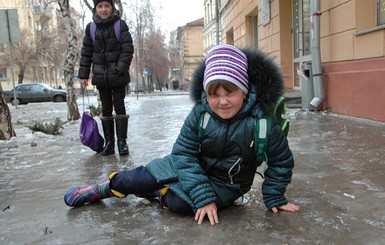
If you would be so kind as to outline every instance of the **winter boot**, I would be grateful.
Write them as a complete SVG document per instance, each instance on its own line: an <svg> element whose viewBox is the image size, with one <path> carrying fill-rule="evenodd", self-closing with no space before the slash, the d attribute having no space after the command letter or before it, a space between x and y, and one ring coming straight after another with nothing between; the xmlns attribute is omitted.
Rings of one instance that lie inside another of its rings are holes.
<svg viewBox="0 0 385 245"><path fill-rule="evenodd" d="M110 184L111 180L118 172L114 172L109 175L109 179L102 182L98 184L88 186L83 188L77 187L71 189L67 191L64 197L64 202L69 206L74 207L81 206L87 203L92 203L100 201L101 199L108 198L114 196L122 198L126 196L126 195L114 190L110 189Z"/></svg>
<svg viewBox="0 0 385 245"><path fill-rule="evenodd" d="M114 149L115 145L114 130L114 121L113 117L101 117L102 126L105 140L105 145L101 153L103 155L108 155L113 154L115 153Z"/></svg>
<svg viewBox="0 0 385 245"><path fill-rule="evenodd" d="M77 187L71 189L67 191L64 197L64 202L69 206L74 207L83 205L87 203L91 203L99 201L99 200L113 196L109 186L111 180L107 180L103 182L95 185L91 185L83 188Z"/></svg>
<svg viewBox="0 0 385 245"><path fill-rule="evenodd" d="M129 116L127 115L117 115L115 119L116 126L117 142L119 153L119 155L128 155L129 153L129 149L127 143L127 138L128 120Z"/></svg>

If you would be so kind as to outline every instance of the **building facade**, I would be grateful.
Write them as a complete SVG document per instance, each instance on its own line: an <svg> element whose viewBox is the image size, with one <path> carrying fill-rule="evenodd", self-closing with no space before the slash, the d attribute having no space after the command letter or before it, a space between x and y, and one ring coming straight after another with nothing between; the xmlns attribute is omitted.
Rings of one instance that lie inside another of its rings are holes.
<svg viewBox="0 0 385 245"><path fill-rule="evenodd" d="M204 59L203 53L203 33L204 19L202 18L188 23L184 26L178 28L177 33L176 39L176 43L178 47L179 55L179 62L178 67L174 71L174 78L171 85L173 89L187 90L189 87L192 75L198 63Z"/></svg>
<svg viewBox="0 0 385 245"><path fill-rule="evenodd" d="M20 41L12 44L14 56L14 62L13 77L9 57L10 50L8 43L0 44L0 80L4 90L12 88L14 82L17 84L19 80L23 82L43 82L56 88L61 82L63 61L62 59L65 40L61 24L61 16L56 2L45 0L0 0L0 9L16 9L18 14L18 18L20 37ZM73 18L80 28L80 16L74 10ZM26 69L21 73L20 69Z"/></svg>
<svg viewBox="0 0 385 245"><path fill-rule="evenodd" d="M327 109L335 113L379 121L385 121L385 111L381 100L385 95L385 40L385 0L332 0L328 1L306 0L232 0L225 1L216 0L205 0L205 50L213 44L212 39L213 27L218 19L220 43L232 44L238 47L249 47L258 48L269 54L282 69L285 80L285 86L287 90L296 90L306 93L315 92L307 88L312 85L314 62L312 55L312 43L315 37L314 19L319 17L319 49L321 60L322 73L316 75L322 77L321 84L324 94L320 107L314 109ZM218 10L218 17L212 18L213 11L206 10L211 7ZM310 6L319 1L319 11L315 11ZM214 6L218 2L218 9ZM305 78L300 75L305 73Z"/></svg>

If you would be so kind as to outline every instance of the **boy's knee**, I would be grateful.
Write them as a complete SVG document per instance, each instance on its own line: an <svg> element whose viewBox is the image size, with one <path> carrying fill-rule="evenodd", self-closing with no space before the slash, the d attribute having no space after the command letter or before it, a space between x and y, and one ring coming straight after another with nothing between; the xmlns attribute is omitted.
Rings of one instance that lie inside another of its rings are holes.
<svg viewBox="0 0 385 245"><path fill-rule="evenodd" d="M182 214L188 215L193 214L193 211L191 207L184 201L180 198L174 193L170 190L169 190L162 196L161 203L163 206L163 207L171 210L177 213Z"/></svg>

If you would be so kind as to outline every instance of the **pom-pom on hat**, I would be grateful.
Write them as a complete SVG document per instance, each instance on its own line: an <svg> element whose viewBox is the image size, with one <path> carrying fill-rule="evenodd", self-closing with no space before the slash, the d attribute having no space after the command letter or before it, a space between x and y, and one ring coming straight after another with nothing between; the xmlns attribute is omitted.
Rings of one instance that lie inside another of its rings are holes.
<svg viewBox="0 0 385 245"><path fill-rule="evenodd" d="M112 0L93 0L94 6L93 10L95 11L97 5L101 2L105 1L111 4L112 8L115 9L114 5L114 1Z"/></svg>
<svg viewBox="0 0 385 245"><path fill-rule="evenodd" d="M248 75L247 71L248 67L248 63L246 55L241 51L235 47L231 45L226 44L222 44L214 47L210 49L206 57L203 86L205 91L209 83L216 80L224 80L232 83L237 86L247 95L249 87Z"/></svg>

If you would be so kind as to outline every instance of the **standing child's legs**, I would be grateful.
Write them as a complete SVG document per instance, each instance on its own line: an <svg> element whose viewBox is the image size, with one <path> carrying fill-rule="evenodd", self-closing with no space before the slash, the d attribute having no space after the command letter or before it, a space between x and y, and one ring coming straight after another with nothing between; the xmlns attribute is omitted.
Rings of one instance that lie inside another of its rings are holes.
<svg viewBox="0 0 385 245"><path fill-rule="evenodd" d="M114 149L115 149L114 127L113 106L113 97L112 90L108 88L103 87L99 87L101 88L98 88L100 98L102 105L102 117L100 117L102 125L105 142L105 144L101 153L103 155L110 155L115 153Z"/></svg>
<svg viewBox="0 0 385 245"><path fill-rule="evenodd" d="M119 87L115 87L112 89L113 97L113 105L115 110L116 116L115 120L116 126L116 131L118 150L120 155L127 155L129 154L129 150L127 142L128 122L129 115L126 114L124 99L125 97L125 88L126 87L123 86Z"/></svg>

